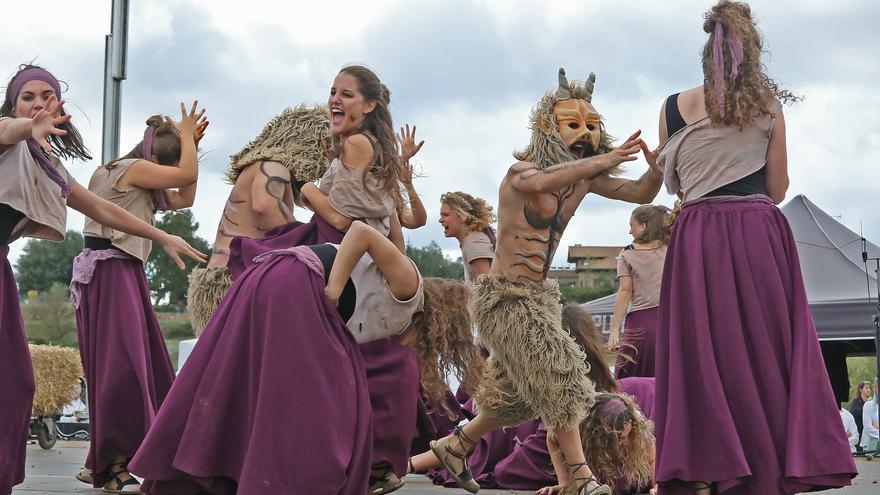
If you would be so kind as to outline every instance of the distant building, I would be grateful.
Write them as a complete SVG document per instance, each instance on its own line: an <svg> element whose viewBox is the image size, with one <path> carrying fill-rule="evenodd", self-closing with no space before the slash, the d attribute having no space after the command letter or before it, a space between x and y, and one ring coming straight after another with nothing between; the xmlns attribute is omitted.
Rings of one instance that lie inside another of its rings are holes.
<svg viewBox="0 0 880 495"><path fill-rule="evenodd" d="M623 246L585 246L577 244L569 247L567 262L574 264L574 269L577 279L574 286L579 287L615 287L617 282L616 275L617 257ZM562 279L559 283L562 287Z"/></svg>
<svg viewBox="0 0 880 495"><path fill-rule="evenodd" d="M549 270L548 278L553 279L557 279L560 287L578 287L578 273L573 267L554 267Z"/></svg>

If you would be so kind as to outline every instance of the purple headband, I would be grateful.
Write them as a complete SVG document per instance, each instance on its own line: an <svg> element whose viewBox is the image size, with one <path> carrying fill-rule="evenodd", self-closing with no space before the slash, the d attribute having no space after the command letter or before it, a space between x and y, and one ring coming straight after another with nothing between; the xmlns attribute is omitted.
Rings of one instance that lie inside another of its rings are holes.
<svg viewBox="0 0 880 495"><path fill-rule="evenodd" d="M147 126L144 132L141 149L143 158L149 162L152 158L152 143L156 128L156 126ZM167 210L168 207L164 191L165 190L157 189L151 191L151 197L156 210Z"/></svg>
<svg viewBox="0 0 880 495"><path fill-rule="evenodd" d="M621 414L627 410L627 406L622 399L615 397L604 403L600 408L598 412L603 419L613 418Z"/></svg>
<svg viewBox="0 0 880 495"><path fill-rule="evenodd" d="M723 23L716 19L713 48L714 96L722 118L725 114L724 77L724 61L723 54L725 37ZM740 66L744 57L743 52L742 40L735 32L731 31L727 37L727 45L731 58L731 65L730 78L735 79L738 74Z"/></svg>
<svg viewBox="0 0 880 495"><path fill-rule="evenodd" d="M56 98L60 100L60 85L57 79L50 73L44 69L35 67L31 67L18 73L13 82L8 89L7 93L7 97L11 98L11 103L14 106L21 91L25 84L34 80L39 80L45 82L50 85L55 93ZM66 199L70 193L70 187L66 180L54 166L46 153L36 140L31 137L26 142L31 155L47 176L61 188L61 196Z"/></svg>
<svg viewBox="0 0 880 495"><path fill-rule="evenodd" d="M496 247L497 240L495 234L491 227L486 227L483 231L483 232L489 239L493 249L493 251Z"/></svg>
<svg viewBox="0 0 880 495"><path fill-rule="evenodd" d="M18 73L8 90L7 94L11 99L11 103L14 105L21 90L26 83L35 80L39 80L47 83L52 87L57 99L61 100L61 91L59 81L50 73L44 69L36 67L31 67Z"/></svg>

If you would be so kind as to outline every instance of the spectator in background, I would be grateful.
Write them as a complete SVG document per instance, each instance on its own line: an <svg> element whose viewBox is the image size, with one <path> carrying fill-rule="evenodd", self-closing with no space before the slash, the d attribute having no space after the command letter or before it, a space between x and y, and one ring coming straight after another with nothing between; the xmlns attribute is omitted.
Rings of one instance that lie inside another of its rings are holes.
<svg viewBox="0 0 880 495"><path fill-rule="evenodd" d="M856 422L852 414L845 408L841 406L840 412L841 418L851 450L851 452L855 453L860 436L856 424Z"/></svg>
<svg viewBox="0 0 880 495"><path fill-rule="evenodd" d="M871 381L864 381L859 384L856 397L851 401L849 410L855 420L857 426L859 439L861 438L863 430L863 409L864 405L871 397ZM861 452L862 449L860 445L857 445L857 451Z"/></svg>
<svg viewBox="0 0 880 495"><path fill-rule="evenodd" d="M864 451L869 452L876 452L880 438L880 411L878 411L877 381L875 378L873 399L865 401L862 415L863 431L860 444Z"/></svg>

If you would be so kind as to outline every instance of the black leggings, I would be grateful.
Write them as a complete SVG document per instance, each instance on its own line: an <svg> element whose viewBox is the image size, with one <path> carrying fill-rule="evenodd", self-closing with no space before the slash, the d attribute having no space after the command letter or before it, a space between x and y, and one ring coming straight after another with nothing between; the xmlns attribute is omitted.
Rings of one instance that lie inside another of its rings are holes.
<svg viewBox="0 0 880 495"><path fill-rule="evenodd" d="M353 314L356 304L356 289L354 284L350 278L349 278L339 298L337 309L343 320L347 322ZM323 265L325 276L325 286L330 274L337 252L336 247L330 244L311 245L309 247L317 256Z"/></svg>

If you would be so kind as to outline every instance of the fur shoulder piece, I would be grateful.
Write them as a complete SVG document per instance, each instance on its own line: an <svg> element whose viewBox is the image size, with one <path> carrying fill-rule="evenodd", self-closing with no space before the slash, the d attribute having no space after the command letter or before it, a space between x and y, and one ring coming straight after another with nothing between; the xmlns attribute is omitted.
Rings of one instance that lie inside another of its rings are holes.
<svg viewBox="0 0 880 495"><path fill-rule="evenodd" d="M320 105L300 105L295 107L286 109L270 121L256 138L249 143L238 153L230 157L231 161L227 176L229 183L235 183L242 169L256 162L265 160L279 162L290 170L296 181L313 181L321 178L329 166L328 149L330 141L329 116L326 106Z"/></svg>

